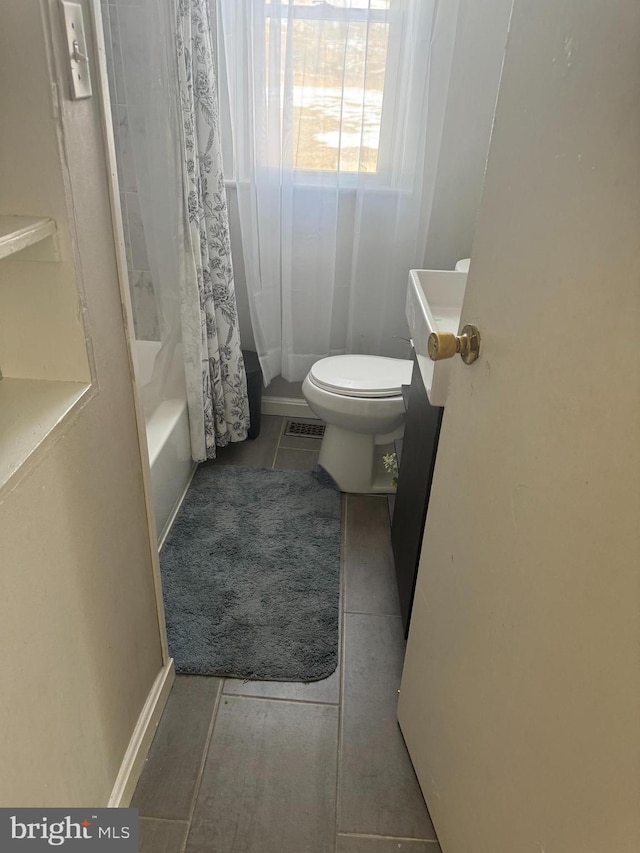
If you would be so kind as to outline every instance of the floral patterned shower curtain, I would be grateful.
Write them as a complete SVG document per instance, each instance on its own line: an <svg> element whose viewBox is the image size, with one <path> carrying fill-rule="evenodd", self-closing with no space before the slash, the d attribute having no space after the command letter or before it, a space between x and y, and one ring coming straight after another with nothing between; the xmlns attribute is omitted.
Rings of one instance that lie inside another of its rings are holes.
<svg viewBox="0 0 640 853"><path fill-rule="evenodd" d="M181 140L185 212L185 248L183 269L181 273L182 332L193 457L197 462L216 457L216 447L246 438L249 421L246 381L239 334L230 247L227 204L222 167L216 73L208 0L178 0L176 22L179 104L181 112Z"/></svg>

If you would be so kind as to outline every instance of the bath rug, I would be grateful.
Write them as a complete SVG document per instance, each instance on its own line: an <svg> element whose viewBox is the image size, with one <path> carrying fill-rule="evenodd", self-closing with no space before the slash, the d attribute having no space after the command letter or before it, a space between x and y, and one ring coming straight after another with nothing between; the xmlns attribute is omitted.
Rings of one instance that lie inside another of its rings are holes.
<svg viewBox="0 0 640 853"><path fill-rule="evenodd" d="M308 682L328 677L336 668L338 659L338 630L341 529L341 497L335 483L323 469L297 471L227 466L204 462L197 471L161 553L160 558L169 649L178 672L249 679Z"/></svg>

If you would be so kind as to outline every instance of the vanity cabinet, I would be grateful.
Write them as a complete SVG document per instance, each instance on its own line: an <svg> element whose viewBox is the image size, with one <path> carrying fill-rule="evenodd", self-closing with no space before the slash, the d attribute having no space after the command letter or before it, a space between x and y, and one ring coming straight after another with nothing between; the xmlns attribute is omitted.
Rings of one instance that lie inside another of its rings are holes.
<svg viewBox="0 0 640 853"><path fill-rule="evenodd" d="M417 361L415 357L407 404L407 414L399 466L397 492L395 498L391 528L391 537L405 638L408 633L418 565L436 455L443 408L432 406L429 402Z"/></svg>

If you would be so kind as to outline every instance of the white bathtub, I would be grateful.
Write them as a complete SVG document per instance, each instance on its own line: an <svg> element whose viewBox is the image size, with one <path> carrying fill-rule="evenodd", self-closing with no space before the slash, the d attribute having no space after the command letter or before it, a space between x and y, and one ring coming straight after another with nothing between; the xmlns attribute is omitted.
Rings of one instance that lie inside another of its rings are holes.
<svg viewBox="0 0 640 853"><path fill-rule="evenodd" d="M155 519L159 545L162 543L191 478L195 465L191 458L188 411L187 411L186 389L183 394L164 401L146 418L146 430L151 476L151 484ZM160 343L145 341L136 341L136 350L134 356L137 384L142 388L151 378L154 360L160 348Z"/></svg>

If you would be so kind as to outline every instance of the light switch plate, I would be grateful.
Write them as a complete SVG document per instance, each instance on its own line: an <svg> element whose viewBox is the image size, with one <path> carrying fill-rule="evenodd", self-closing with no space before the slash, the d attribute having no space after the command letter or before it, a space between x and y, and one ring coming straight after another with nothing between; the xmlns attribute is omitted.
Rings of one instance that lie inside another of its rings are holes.
<svg viewBox="0 0 640 853"><path fill-rule="evenodd" d="M60 4L64 25L67 43L70 90L70 96L73 100L91 97L92 91L89 66L87 44L84 27L82 5L74 0L60 0Z"/></svg>

